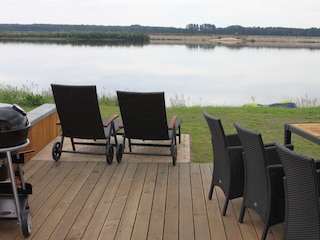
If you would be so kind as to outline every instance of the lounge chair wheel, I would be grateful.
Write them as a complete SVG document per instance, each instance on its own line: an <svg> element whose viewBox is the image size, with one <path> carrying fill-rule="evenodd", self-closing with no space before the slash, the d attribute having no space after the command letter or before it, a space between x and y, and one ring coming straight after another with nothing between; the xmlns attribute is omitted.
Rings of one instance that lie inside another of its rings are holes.
<svg viewBox="0 0 320 240"><path fill-rule="evenodd" d="M176 165L177 155L177 147L175 146L170 147L172 148L171 151L173 162L174 167Z"/></svg>
<svg viewBox="0 0 320 240"><path fill-rule="evenodd" d="M116 157L118 163L120 163L122 158L123 150L123 145L121 144L119 144L117 148Z"/></svg>
<svg viewBox="0 0 320 240"><path fill-rule="evenodd" d="M113 148L113 147L110 143L107 147L106 158L108 164L112 164L113 160L114 153Z"/></svg>
<svg viewBox="0 0 320 240"><path fill-rule="evenodd" d="M22 226L21 226L24 237L29 237L31 233L32 225L32 220L31 215L29 210L26 210L21 212L21 222Z"/></svg>
<svg viewBox="0 0 320 240"><path fill-rule="evenodd" d="M57 142L53 145L52 152L52 156L55 161L58 161L60 159L62 151L62 146L61 142Z"/></svg>

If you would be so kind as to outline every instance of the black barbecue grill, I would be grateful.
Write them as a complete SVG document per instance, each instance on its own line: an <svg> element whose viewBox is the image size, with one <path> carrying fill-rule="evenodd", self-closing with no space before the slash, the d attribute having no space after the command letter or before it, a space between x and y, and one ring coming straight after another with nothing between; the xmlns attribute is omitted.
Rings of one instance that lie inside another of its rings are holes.
<svg viewBox="0 0 320 240"><path fill-rule="evenodd" d="M2 103L0 103L0 148L4 148L9 147L20 145L26 142L30 124L27 118L26 113L22 108L15 104L14 105Z"/></svg>
<svg viewBox="0 0 320 240"><path fill-rule="evenodd" d="M0 103L0 218L17 218L22 229L23 235L26 237L30 236L32 224L28 201L28 195L32 193L32 186L24 181L22 168L24 161L24 153L18 152L21 149L29 145L28 133L30 126L26 113L22 108L17 105L13 105L4 103ZM10 174L10 182L4 180L8 180L8 171ZM14 170L14 163L17 166Z"/></svg>

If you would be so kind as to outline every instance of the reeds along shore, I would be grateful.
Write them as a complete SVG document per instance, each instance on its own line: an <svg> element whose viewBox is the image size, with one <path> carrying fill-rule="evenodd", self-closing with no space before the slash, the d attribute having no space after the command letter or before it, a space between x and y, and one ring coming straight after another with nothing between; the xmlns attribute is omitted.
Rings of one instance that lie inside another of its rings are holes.
<svg viewBox="0 0 320 240"><path fill-rule="evenodd" d="M175 34L150 34L150 43L155 44L205 44L216 45L239 46L268 47L310 48L320 48L320 37L311 37L289 36L272 36L234 35L197 35Z"/></svg>

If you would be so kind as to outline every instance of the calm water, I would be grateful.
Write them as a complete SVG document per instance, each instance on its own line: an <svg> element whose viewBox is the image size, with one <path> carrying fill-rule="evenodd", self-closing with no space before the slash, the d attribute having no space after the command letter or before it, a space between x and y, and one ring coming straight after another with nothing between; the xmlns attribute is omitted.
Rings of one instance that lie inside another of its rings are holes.
<svg viewBox="0 0 320 240"><path fill-rule="evenodd" d="M77 84L92 84L97 85L98 93L113 96L116 90L145 91L165 91L168 106L171 99L177 99L184 102L188 105L230 105L235 106L252 103L254 98L256 103L269 104L290 98L294 100L303 98L318 99L320 86L320 50L276 48L231 48L220 46L212 48L188 47L184 45L149 45L141 47L99 47L44 44L36 44L0 43L0 80L1 84L32 87L36 93L50 89L50 83Z"/></svg>

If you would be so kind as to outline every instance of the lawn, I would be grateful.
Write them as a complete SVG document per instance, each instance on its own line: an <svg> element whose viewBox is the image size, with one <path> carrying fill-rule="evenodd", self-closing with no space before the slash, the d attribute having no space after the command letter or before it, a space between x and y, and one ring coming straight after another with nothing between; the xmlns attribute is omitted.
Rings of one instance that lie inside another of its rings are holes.
<svg viewBox="0 0 320 240"><path fill-rule="evenodd" d="M284 138L284 124L295 122L314 122L319 120L320 107L291 108L275 107L213 107L174 107L166 109L169 117L176 113L183 120L182 129L182 134L189 134L191 141L192 161L197 162L212 162L212 150L209 130L202 113L203 110L221 119L224 129L226 134L231 133L235 133L234 122L238 122L243 126L261 133L265 143L277 141L283 144ZM317 159L320 148L319 146L293 134L292 139L296 151L308 155ZM107 117L120 111L117 106L108 106L101 103L101 110L103 117Z"/></svg>

